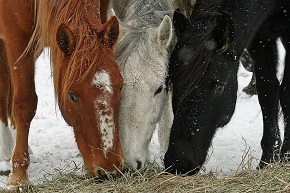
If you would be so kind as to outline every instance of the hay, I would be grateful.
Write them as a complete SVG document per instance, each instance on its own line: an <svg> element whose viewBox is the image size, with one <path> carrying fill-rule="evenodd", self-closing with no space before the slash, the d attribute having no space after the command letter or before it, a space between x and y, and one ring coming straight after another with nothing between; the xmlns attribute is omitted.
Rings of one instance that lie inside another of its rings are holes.
<svg viewBox="0 0 290 193"><path fill-rule="evenodd" d="M290 165L272 164L262 170L248 169L231 176L219 178L216 174L196 175L188 177L184 177L168 174L160 169L156 164L152 164L142 170L138 171L130 171L124 174L119 178L109 179L102 181L97 180L86 175L81 175L74 172L70 173L57 172L50 181L44 181L37 185L30 184L22 187L17 191L26 192L40 192L44 193L61 192L66 193L81 192L85 193L98 192L137 193L142 192L167 193L179 193L192 192L196 193L203 192L274 192L290 192Z"/></svg>

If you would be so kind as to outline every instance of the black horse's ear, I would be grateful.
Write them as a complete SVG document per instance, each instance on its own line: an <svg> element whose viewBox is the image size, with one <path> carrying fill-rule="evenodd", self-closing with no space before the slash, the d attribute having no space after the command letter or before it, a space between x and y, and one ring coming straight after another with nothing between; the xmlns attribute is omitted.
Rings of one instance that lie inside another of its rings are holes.
<svg viewBox="0 0 290 193"><path fill-rule="evenodd" d="M217 45L216 49L220 51L221 52L225 52L229 47L229 46L233 41L234 37L234 33L235 29L234 28L234 24L232 18L229 13L223 12L221 12L221 14L217 19L217 24L215 28L214 29L213 39L214 39Z"/></svg>
<svg viewBox="0 0 290 193"><path fill-rule="evenodd" d="M182 34L188 26L188 24L189 20L181 13L179 9L178 9L174 11L173 19L173 23L176 35L178 36L176 37L180 37L180 34Z"/></svg>
<svg viewBox="0 0 290 193"><path fill-rule="evenodd" d="M57 43L59 47L64 54L69 55L74 51L76 43L74 35L70 28L66 25L65 24L61 24L58 29L57 31L56 38Z"/></svg>

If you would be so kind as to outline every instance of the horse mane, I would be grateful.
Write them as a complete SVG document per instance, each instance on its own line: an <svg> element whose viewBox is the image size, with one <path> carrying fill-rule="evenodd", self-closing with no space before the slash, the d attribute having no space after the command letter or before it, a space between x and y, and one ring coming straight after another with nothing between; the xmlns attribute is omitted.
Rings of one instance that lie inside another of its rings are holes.
<svg viewBox="0 0 290 193"><path fill-rule="evenodd" d="M182 59L181 63L175 66L173 64L169 64L169 77L167 83L167 87L173 86L170 84L173 83L174 84L174 88L183 90L184 94L180 100L181 101L187 97L192 91L198 88L201 83L203 79L209 63L212 56L217 51L211 48L211 43L213 43L212 35L213 31L217 24L216 22L217 16L220 15L219 11L221 7L227 0L197 0L194 8L191 14L189 21L188 27L183 33L182 31L182 36L187 38L182 40L178 40L177 44L175 48L179 50L184 49L184 52L178 56L171 56L171 61L176 59L173 57L178 57ZM183 45L186 45L186 48L183 48Z"/></svg>
<svg viewBox="0 0 290 193"><path fill-rule="evenodd" d="M181 10L182 13L188 18L189 18L192 11L195 5L196 1L197 0L175 0L176 7Z"/></svg>
<svg viewBox="0 0 290 193"><path fill-rule="evenodd" d="M142 42L143 46L139 47L138 52L140 56L144 56L144 54L149 54L153 52L149 50L151 47L147 45L152 45L156 44L156 40L150 37L150 30L158 27L166 15L172 16L174 11L173 5L166 0L161 1L151 0L142 0L140 1L130 0L125 4L119 6L126 6L128 5L127 9L127 13L125 13L125 17L120 20L121 26L121 33L116 49L116 57L118 60L119 65L125 64L128 57L132 52L132 50L136 50L135 45L132 41L137 43ZM160 52L164 51L160 48ZM134 10L132 12L129 10Z"/></svg>
<svg viewBox="0 0 290 193"><path fill-rule="evenodd" d="M128 23L133 26L136 27L145 27L148 25L159 25L163 19L165 15L173 16L174 9L173 5L170 1L166 0L158 0L160 1L152 0L138 0L140 1L132 0L128 0L128 2L124 5L119 5L122 6L126 6L127 4L127 10L129 10L125 14L125 16L121 21ZM135 10L133 11L129 11L131 10ZM135 21L133 20L137 20L137 22Z"/></svg>
<svg viewBox="0 0 290 193"><path fill-rule="evenodd" d="M71 84L77 82L81 82L96 66L96 60L100 60L97 63L102 63L100 62L106 58L101 54L107 52L106 46L102 44L98 35L102 28L100 16L100 2L96 0L73 1L67 0L35 0L36 21L35 30L30 42L30 47L32 46L32 42L36 42L35 49L35 57L38 57L44 47L50 46L50 51L52 66L52 72L54 75L54 84L55 94L61 93L59 97L64 96ZM66 24L71 29L75 36L75 43L76 41L75 51L69 56L65 56L59 48L56 39L57 28L62 24ZM65 57L69 57L70 61L67 67L64 75L59 76L61 65L65 65L61 60ZM61 91L59 89L59 84L63 84L65 89ZM62 78L61 82L58 78ZM65 96L63 100L67 100Z"/></svg>
<svg viewBox="0 0 290 193"><path fill-rule="evenodd" d="M156 44L156 42L150 35L150 33L147 28L147 30L143 29L137 30L133 30L132 28L126 27L126 33L123 34L122 32L117 46L116 47L116 58L118 62L118 65L121 66L125 65L128 58L131 54L132 50L136 50L136 44L134 43L142 43L143 46L138 47L137 51L138 55L143 57L144 55L144 59L145 61L145 57L144 54L148 54L152 53L152 50L149 50L153 47L147 45L152 45ZM123 27L120 29L125 29Z"/></svg>

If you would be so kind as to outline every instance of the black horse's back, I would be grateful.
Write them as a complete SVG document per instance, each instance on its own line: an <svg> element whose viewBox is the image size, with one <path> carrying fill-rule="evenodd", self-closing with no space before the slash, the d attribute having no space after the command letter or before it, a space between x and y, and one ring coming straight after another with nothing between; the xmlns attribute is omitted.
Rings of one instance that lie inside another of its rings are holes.
<svg viewBox="0 0 290 193"><path fill-rule="evenodd" d="M199 171L206 158L207 152L217 128L226 125L234 113L237 95L237 72L239 64L239 59L246 47L253 57L257 74L257 89L264 120L264 132L261 144L263 151L260 166L279 158L279 154L281 143L280 134L278 126L278 105L280 101L285 116L285 137L282 148L282 158L290 149L290 111L290 85L289 54L286 54L286 64L283 82L280 87L275 75L276 71L277 57L276 39L280 37L287 51L290 40L289 22L288 13L290 14L289 6L290 2L282 0L255 1L251 0L198 0L189 21L180 13L176 12L173 19L178 41L170 59L169 70L169 76L173 89L173 102L174 120L171 132L169 147L164 160L165 165L172 173L193 174Z"/></svg>

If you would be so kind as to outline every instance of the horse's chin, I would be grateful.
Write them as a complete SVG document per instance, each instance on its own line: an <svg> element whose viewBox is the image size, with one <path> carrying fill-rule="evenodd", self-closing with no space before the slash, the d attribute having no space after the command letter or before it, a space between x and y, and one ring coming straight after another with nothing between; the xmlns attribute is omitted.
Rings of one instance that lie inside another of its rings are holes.
<svg viewBox="0 0 290 193"><path fill-rule="evenodd" d="M200 171L200 166L197 166L193 165L193 162L185 162L181 161L181 163L176 162L178 161L168 160L168 158L165 162L166 171L172 174L175 174L183 176L190 176L196 174Z"/></svg>
<svg viewBox="0 0 290 193"><path fill-rule="evenodd" d="M168 170L166 170L170 173L175 175L179 175L184 177L187 176L191 176L197 174L200 170L200 168L188 169L190 168L185 169L181 168L181 169L176 168L172 168Z"/></svg>
<svg viewBox="0 0 290 193"><path fill-rule="evenodd" d="M120 165L118 167L114 165L112 167L108 168L105 169L99 166L93 166L90 168L88 168L85 164L85 169L87 174L99 180L103 180L110 179L114 178L119 177L125 172L126 172L126 167L125 169L124 161L122 161Z"/></svg>
<svg viewBox="0 0 290 193"><path fill-rule="evenodd" d="M133 155L128 155L124 154L125 162L125 164L128 168L137 169L137 170L143 168L147 162L147 154L146 154L142 156L140 155L142 154L135 154L132 156ZM134 151L133 149L132 151Z"/></svg>
<svg viewBox="0 0 290 193"><path fill-rule="evenodd" d="M121 173L117 171L109 172L101 168L96 169L93 173L93 175L96 179L105 180L110 179L118 177L120 177ZM123 168L122 171L120 172L123 172Z"/></svg>

